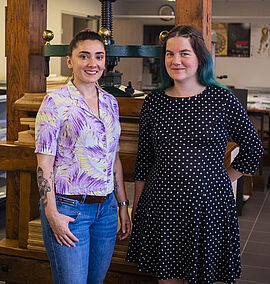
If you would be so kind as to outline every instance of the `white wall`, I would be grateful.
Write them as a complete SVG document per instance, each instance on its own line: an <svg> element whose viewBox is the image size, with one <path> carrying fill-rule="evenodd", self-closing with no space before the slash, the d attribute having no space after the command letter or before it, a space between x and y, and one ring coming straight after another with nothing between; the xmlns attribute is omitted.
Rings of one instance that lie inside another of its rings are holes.
<svg viewBox="0 0 270 284"><path fill-rule="evenodd" d="M116 15L151 15L158 16L158 11L161 6L165 4L170 6L175 7L175 3L173 2L164 1L160 0L152 1L154 0L147 0L147 2L142 0L136 0L138 1L132 0L127 1L125 0L118 0L113 4L115 8L114 9ZM142 24L155 25L174 25L174 19L167 21L162 20L158 18L153 19L153 18L149 19L145 18L140 18L139 20L144 23Z"/></svg>
<svg viewBox="0 0 270 284"><path fill-rule="evenodd" d="M213 6L213 21L218 22L226 22L251 23L251 56L247 58L223 57L216 57L216 75L228 75L227 79L218 80L220 83L228 85L233 85L238 88L259 87L265 87L270 88L270 77L269 73L270 67L270 56L262 56L257 53L259 47L260 31L260 27L267 25L270 29L270 1L248 1L236 1L226 2L214 1Z"/></svg>

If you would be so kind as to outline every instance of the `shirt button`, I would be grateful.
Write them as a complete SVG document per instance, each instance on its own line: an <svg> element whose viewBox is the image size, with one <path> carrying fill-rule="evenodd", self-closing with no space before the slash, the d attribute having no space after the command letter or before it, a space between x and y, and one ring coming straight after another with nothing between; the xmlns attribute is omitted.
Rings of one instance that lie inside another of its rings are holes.
<svg viewBox="0 0 270 284"><path fill-rule="evenodd" d="M103 157L106 157L106 154L103 154Z"/></svg>
<svg viewBox="0 0 270 284"><path fill-rule="evenodd" d="M104 167L103 172L106 172L106 168L105 169Z"/></svg>

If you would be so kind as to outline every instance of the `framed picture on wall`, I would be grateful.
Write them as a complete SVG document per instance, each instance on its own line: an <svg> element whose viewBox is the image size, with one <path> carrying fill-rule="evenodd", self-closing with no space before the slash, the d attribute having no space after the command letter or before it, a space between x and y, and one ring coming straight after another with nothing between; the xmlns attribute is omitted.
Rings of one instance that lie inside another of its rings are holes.
<svg viewBox="0 0 270 284"><path fill-rule="evenodd" d="M232 24L228 24L228 47L227 56L232 56L249 57L250 55L250 24L246 23L230 23Z"/></svg>
<svg viewBox="0 0 270 284"><path fill-rule="evenodd" d="M251 28L249 23L213 23L212 28L217 34L217 39L215 53L216 51L216 56L244 57L250 57L250 32Z"/></svg>
<svg viewBox="0 0 270 284"><path fill-rule="evenodd" d="M217 38L217 40L215 46L215 55L218 56L227 56L228 39L227 34L227 23L212 23L212 29L216 32Z"/></svg>

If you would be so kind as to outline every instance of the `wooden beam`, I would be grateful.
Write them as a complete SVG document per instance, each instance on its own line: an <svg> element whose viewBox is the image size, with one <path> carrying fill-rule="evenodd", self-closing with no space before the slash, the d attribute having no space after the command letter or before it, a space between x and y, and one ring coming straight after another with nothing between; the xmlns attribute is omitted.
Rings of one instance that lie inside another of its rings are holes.
<svg viewBox="0 0 270 284"><path fill-rule="evenodd" d="M176 0L175 5L175 25L189 25L193 26L202 32L207 47L211 52L211 28L212 6L212 0L194 0L190 1L182 0Z"/></svg>
<svg viewBox="0 0 270 284"><path fill-rule="evenodd" d="M18 116L15 116L13 106L14 102L21 97L22 93L27 92L46 92L46 83L44 73L45 66L44 63L44 59L41 55L41 48L44 43L42 39L42 34L46 27L46 19L47 9L46 0L8 0L8 5L6 11L6 23L7 27L6 32L6 46L7 68L7 119L8 123L7 132L7 139L13 141L17 139L17 135L19 128L19 120Z"/></svg>
<svg viewBox="0 0 270 284"><path fill-rule="evenodd" d="M36 159L36 155L34 153L34 147L25 146L19 145L17 145L11 142L7 142L3 141L5 142L0 142L0 170L7 171L24 171L35 172L36 170L37 163Z"/></svg>
<svg viewBox="0 0 270 284"><path fill-rule="evenodd" d="M28 230L28 224L30 220L30 210L31 212L30 205L30 195L31 191L29 190L31 187L31 173L22 171L20 173L20 196L23 196L23 198L20 198L20 204L19 225L19 247L22 248L27 248Z"/></svg>
<svg viewBox="0 0 270 284"><path fill-rule="evenodd" d="M7 59L7 139L11 141L17 140L18 133L21 129L19 122L19 115L14 110L14 102L20 98L24 92L46 92L46 82L44 74L45 67L43 58L41 55L41 46L43 45L42 34L46 28L47 10L47 0L8 0L6 11L6 39L5 52ZM7 177L7 188L6 217L7 221L6 226L6 234L8 238L18 239L19 223L19 174L16 172L8 172Z"/></svg>

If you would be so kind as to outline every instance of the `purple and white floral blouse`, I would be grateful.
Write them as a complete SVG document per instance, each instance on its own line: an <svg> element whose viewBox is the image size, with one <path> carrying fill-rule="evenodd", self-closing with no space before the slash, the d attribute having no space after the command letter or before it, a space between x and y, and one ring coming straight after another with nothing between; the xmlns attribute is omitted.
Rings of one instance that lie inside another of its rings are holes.
<svg viewBox="0 0 270 284"><path fill-rule="evenodd" d="M66 86L46 95L41 105L36 118L36 124L35 129L36 133L36 153L51 155L55 156L54 170L55 186L56 193L63 194L83 194L103 196L113 192L114 184L113 169L116 153L119 149L119 138L121 130L119 119L119 112L117 100L113 96L97 87L99 95L99 109L100 119L94 115L86 102L76 87L70 81Z"/></svg>

